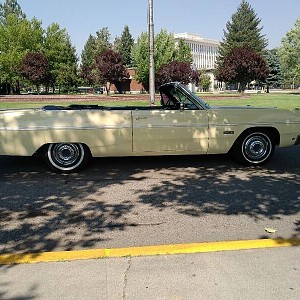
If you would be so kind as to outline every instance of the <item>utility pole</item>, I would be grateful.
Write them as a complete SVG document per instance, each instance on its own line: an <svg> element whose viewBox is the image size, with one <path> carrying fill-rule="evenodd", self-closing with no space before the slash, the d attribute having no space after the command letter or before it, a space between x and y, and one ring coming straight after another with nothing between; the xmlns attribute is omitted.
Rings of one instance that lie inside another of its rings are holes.
<svg viewBox="0 0 300 300"><path fill-rule="evenodd" d="M149 38L149 85L150 101L150 105L154 105L155 101L155 75L154 54L154 32L153 11L153 0L149 0L148 18L149 28L149 34L148 32Z"/></svg>

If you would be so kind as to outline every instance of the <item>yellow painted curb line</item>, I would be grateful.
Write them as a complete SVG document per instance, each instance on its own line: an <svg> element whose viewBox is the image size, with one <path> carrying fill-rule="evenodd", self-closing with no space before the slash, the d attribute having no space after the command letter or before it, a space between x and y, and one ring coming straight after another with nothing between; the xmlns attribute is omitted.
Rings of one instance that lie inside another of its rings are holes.
<svg viewBox="0 0 300 300"><path fill-rule="evenodd" d="M80 250L72 251L47 252L22 254L0 254L0 264L18 264L27 263L50 262L79 260L88 259L107 258L126 257L130 256L134 257L141 256L166 255L173 254L203 253L207 252L228 251L254 249L296 246L300 246L300 239L261 239L257 240L228 241L220 242L196 243L149 246L121 248L105 249Z"/></svg>

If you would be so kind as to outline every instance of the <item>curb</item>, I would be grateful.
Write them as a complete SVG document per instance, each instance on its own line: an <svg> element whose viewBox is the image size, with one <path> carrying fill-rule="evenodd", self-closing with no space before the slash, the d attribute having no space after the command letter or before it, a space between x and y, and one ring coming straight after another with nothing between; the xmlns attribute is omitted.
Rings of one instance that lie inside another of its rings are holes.
<svg viewBox="0 0 300 300"><path fill-rule="evenodd" d="M0 265L22 264L31 263L49 262L68 261L90 259L99 259L108 258L129 257L148 256L161 255L185 254L198 253L203 253L225 251L230 251L254 249L300 246L300 239L282 239L265 239L253 240L231 241L200 243L179 244L135 247L120 248L102 249L81 250L69 251L47 252L20 254L0 254Z"/></svg>

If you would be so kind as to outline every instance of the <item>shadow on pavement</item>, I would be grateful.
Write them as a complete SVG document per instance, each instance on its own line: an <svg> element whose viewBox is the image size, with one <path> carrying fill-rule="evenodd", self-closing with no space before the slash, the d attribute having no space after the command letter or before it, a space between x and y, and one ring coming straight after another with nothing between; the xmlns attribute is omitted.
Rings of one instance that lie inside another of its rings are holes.
<svg viewBox="0 0 300 300"><path fill-rule="evenodd" d="M102 158L94 159L88 169L76 174L67 175L50 173L37 158L0 157L0 226L1 230L0 241L0 253L20 253L58 250L73 250L92 247L97 243L109 239L109 232L124 232L127 228L145 226L144 220L132 221L137 209L151 209L157 212L167 209L174 213L199 218L205 215L244 215L257 220L264 218L272 220L288 215L297 215L300 211L300 158L297 147L292 149L277 149L273 158L266 166L246 168L234 163L226 156L193 156L133 158ZM294 238L300 236L300 219L295 221Z"/></svg>

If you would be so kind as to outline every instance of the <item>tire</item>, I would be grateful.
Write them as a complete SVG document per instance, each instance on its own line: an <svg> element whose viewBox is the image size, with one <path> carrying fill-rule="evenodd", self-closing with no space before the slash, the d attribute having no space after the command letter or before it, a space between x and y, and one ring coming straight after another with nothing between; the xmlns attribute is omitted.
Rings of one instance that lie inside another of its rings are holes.
<svg viewBox="0 0 300 300"><path fill-rule="evenodd" d="M274 142L268 133L260 131L262 132L252 132L242 135L236 142L233 148L232 154L239 162L245 165L260 165L264 163L273 155L275 146Z"/></svg>
<svg viewBox="0 0 300 300"><path fill-rule="evenodd" d="M70 173L75 172L83 168L87 163L91 155L88 147L83 144L77 143L57 143L53 144L49 144L46 150L45 157L46 162L50 167L54 171L64 173Z"/></svg>

